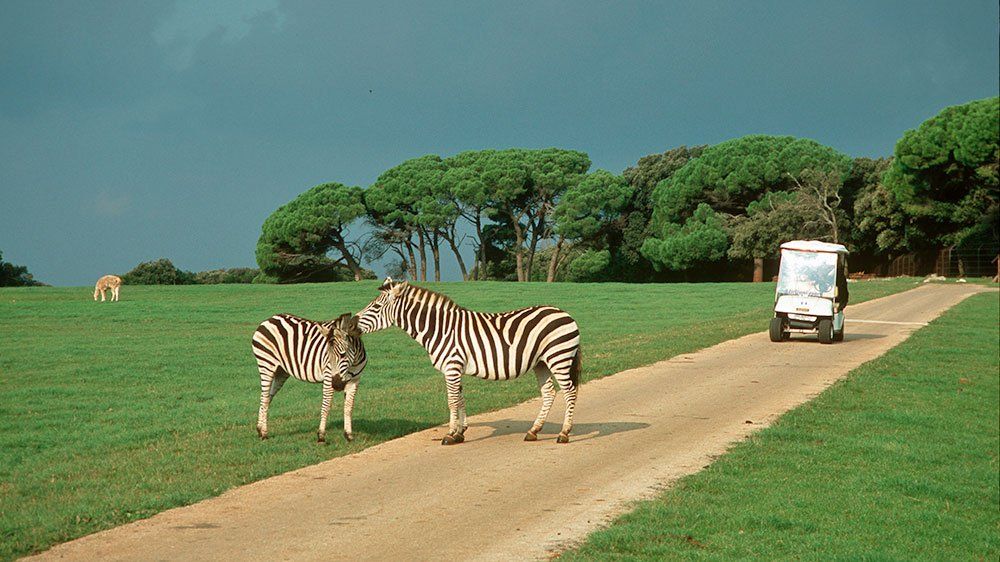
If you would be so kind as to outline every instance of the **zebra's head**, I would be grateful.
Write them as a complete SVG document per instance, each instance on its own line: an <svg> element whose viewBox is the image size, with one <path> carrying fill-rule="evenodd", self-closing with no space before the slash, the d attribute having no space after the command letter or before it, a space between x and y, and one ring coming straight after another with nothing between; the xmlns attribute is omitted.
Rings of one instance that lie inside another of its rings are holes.
<svg viewBox="0 0 1000 562"><path fill-rule="evenodd" d="M360 338L361 333L357 326L358 318L349 313L345 313L332 322L330 328L320 325L321 330L328 343L330 367L334 370L345 383L351 380L352 376L349 370L355 361L356 347L352 345L352 338Z"/></svg>
<svg viewBox="0 0 1000 562"><path fill-rule="evenodd" d="M387 277L383 284L379 287L380 294L357 315L357 326L362 333L370 333L384 329L393 324L392 317L394 305L402 291L408 285L406 281L400 282L393 282L391 277Z"/></svg>

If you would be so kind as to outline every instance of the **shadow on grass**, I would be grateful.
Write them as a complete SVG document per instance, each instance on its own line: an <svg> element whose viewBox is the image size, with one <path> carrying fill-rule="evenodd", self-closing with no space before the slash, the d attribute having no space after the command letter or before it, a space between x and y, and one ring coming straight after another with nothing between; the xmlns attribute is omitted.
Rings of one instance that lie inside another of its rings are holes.
<svg viewBox="0 0 1000 562"><path fill-rule="evenodd" d="M602 422L598 423L575 423L571 435L571 441L582 441L647 428L651 424L639 422ZM488 422L471 423L469 427L488 427L494 430L487 436L467 440L468 443L513 434L523 435L531 426L532 420L515 419L505 419ZM554 440L561 428L561 420L557 422L547 422L538 435L539 441Z"/></svg>

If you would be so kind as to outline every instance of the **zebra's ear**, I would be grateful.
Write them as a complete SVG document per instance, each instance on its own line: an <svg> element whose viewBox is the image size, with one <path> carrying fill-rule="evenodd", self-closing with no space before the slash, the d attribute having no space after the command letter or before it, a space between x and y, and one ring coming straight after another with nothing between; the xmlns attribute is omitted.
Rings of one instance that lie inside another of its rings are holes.
<svg viewBox="0 0 1000 562"><path fill-rule="evenodd" d="M330 329L325 326L322 324L317 324L318 327L321 333L325 339L329 339L330 335Z"/></svg>
<svg viewBox="0 0 1000 562"><path fill-rule="evenodd" d="M403 281L395 284L390 289L394 296L398 296L403 289L408 286L408 281Z"/></svg>
<svg viewBox="0 0 1000 562"><path fill-rule="evenodd" d="M379 288L380 291L384 291L392 288L392 287L394 283L391 277L387 276L383 283Z"/></svg>
<svg viewBox="0 0 1000 562"><path fill-rule="evenodd" d="M362 334L358 326L359 318L358 316L353 316L350 320L347 326L347 332L350 336L355 337L361 337Z"/></svg>

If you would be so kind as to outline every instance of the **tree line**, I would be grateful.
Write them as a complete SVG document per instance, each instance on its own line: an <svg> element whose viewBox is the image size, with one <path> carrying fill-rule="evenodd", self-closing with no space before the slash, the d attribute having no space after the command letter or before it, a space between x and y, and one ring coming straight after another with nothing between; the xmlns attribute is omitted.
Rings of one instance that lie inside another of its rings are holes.
<svg viewBox="0 0 1000 562"><path fill-rule="evenodd" d="M711 146L680 147L644 157L620 174L592 168L587 153L556 148L466 151L446 158L431 154L406 161L382 173L367 190L332 182L316 186L275 211L264 223L256 252L262 280L277 282L315 281L371 276L360 264L393 256L391 273L419 280L440 280L442 253L452 255L464 279L611 281L724 279L747 275L762 276L763 259L776 257L781 241L809 237L848 245L855 263L872 266L907 252L972 243L998 245L998 97L947 108L901 137L891 158L854 158L811 140L786 136L750 135ZM351 228L365 223L369 228L365 237L351 236ZM466 263L461 247L472 246L472 263Z"/></svg>

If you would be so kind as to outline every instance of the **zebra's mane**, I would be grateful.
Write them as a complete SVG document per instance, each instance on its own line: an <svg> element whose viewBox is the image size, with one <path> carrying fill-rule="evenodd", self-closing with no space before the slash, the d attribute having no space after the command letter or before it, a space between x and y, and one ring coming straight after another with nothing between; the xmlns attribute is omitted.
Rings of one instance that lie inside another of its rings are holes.
<svg viewBox="0 0 1000 562"><path fill-rule="evenodd" d="M424 303L428 303L433 297L437 297L435 304L438 306L445 306L449 307L462 308L449 297L441 293L419 286L409 284L406 294L409 299Z"/></svg>

